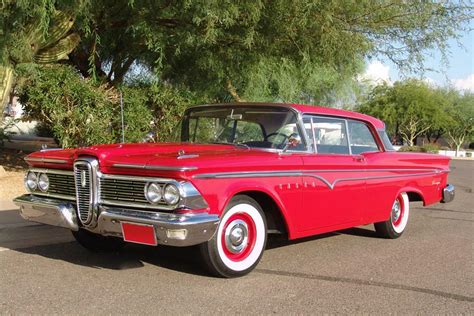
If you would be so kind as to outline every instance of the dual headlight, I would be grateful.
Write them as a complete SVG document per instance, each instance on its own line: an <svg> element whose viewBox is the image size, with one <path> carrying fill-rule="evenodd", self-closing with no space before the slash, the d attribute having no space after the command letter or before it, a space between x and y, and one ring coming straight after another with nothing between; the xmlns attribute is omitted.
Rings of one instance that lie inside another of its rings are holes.
<svg viewBox="0 0 474 316"><path fill-rule="evenodd" d="M29 171L25 179L25 184L28 190L33 191L35 191L39 189L40 191L45 192L49 189L49 179L46 173L37 173Z"/></svg>
<svg viewBox="0 0 474 316"><path fill-rule="evenodd" d="M178 203L181 197L179 189L176 185L172 184L160 185L159 183L151 182L146 185L145 190L145 196L148 201L152 204L157 204L163 201L170 205L174 205Z"/></svg>

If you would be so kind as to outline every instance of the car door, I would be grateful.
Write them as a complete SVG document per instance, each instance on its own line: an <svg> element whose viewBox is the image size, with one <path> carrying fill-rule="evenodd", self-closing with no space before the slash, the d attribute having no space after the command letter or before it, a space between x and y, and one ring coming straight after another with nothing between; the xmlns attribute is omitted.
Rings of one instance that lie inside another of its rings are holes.
<svg viewBox="0 0 474 316"><path fill-rule="evenodd" d="M365 173L366 163L364 157L359 154L352 153L350 143L347 120L335 117L308 116L304 118L305 129L312 142L312 146L314 153L303 157L303 207L305 211L305 218L300 221L299 229L303 231L308 230L328 231L340 228L348 227L359 224L365 203L366 188Z"/></svg>

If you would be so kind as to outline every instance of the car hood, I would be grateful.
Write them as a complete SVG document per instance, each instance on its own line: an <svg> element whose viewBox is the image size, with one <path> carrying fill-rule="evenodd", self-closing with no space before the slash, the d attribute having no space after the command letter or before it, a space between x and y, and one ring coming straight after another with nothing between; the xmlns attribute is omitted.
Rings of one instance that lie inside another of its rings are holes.
<svg viewBox="0 0 474 316"><path fill-rule="evenodd" d="M27 160L30 165L41 167L71 169L75 159L82 157L96 157L99 161L101 171L105 173L122 173L127 174L136 173L140 170L153 170L152 174L171 176L168 172L177 172L198 170L207 172L218 169L246 170L250 167L255 167L265 165L278 165L279 153L230 145L210 144L168 143L141 143L137 144L120 144L100 145L83 148L73 149L39 151L28 156Z"/></svg>

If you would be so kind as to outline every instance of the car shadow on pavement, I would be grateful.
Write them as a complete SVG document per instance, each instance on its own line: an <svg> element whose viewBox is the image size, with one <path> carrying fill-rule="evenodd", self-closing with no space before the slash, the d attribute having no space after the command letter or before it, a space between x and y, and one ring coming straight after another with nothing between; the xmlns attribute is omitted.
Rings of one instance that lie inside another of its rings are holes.
<svg viewBox="0 0 474 316"><path fill-rule="evenodd" d="M11 250L26 254L36 255L53 260L59 260L78 265L87 267L100 269L121 270L134 269L141 268L148 264L171 270L198 275L208 275L198 259L197 253L199 250L195 247L180 248L164 246L151 247L129 244L121 250L116 252L100 253L90 252L82 247L74 241L61 243L29 247Z"/></svg>
<svg viewBox="0 0 474 316"><path fill-rule="evenodd" d="M88 251L72 240L72 236L68 230L60 228L25 221L18 214L17 210L1 211L0 218L0 248L7 249L21 253L35 255L54 260L59 260L77 265L100 269L123 270L140 268L147 264L171 270L198 275L209 276L200 258L199 246L181 248L177 247L161 246L154 247L132 244L127 244L121 251L106 253L95 253ZM266 250L342 235L350 235L364 237L375 237L375 231L358 227L290 241L283 235L269 235Z"/></svg>
<svg viewBox="0 0 474 316"><path fill-rule="evenodd" d="M338 231L316 235L295 240L288 240L286 235L269 235L266 249L271 249L283 247L317 240L327 238L334 237L342 235L349 235L363 237L375 238L379 238L374 230L369 229L362 227L354 227L352 228Z"/></svg>

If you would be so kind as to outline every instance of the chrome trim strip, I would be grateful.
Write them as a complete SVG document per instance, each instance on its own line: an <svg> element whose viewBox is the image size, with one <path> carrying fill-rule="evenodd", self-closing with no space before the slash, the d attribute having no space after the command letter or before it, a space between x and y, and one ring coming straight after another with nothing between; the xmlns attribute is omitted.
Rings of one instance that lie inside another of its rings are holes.
<svg viewBox="0 0 474 316"><path fill-rule="evenodd" d="M52 163L65 164L69 161L66 160L53 158L48 158L40 157L42 158L29 157L25 157L24 160L28 162L37 162Z"/></svg>
<svg viewBox="0 0 474 316"><path fill-rule="evenodd" d="M98 172L99 179L100 178L110 179L125 180L137 181L150 182L155 182L172 183L176 182L176 180L168 178L149 177L137 176L120 175L110 174L105 174L101 172Z"/></svg>
<svg viewBox="0 0 474 316"><path fill-rule="evenodd" d="M31 192L32 195L37 196L41 196L53 198L62 199L68 200L76 202L76 197L67 195L57 194L45 192L37 191Z"/></svg>
<svg viewBox="0 0 474 316"><path fill-rule="evenodd" d="M170 171L188 171L197 170L198 168L199 167L189 166L190 167L184 166L173 167L169 166L150 165L138 164L128 164L116 163L111 166L117 168L123 168L142 169L149 170Z"/></svg>
<svg viewBox="0 0 474 316"><path fill-rule="evenodd" d="M52 169L40 168L32 168L27 171L29 171L43 173L57 174L68 175L73 176L73 171L65 170Z"/></svg>
<svg viewBox="0 0 474 316"><path fill-rule="evenodd" d="M193 178L200 179L217 179L240 178L254 178L277 177L301 177L305 176L317 179L324 183L329 188L333 190L336 184L340 182L366 180L364 181L380 179L399 178L408 177L423 176L450 172L446 170L430 169L377 169L379 170L371 169L367 170L363 169L331 170L296 170L277 172L273 171L253 172L233 172L195 175ZM400 174L392 175L376 176L345 178L340 178L333 181L332 183L323 177L323 176L312 174L318 172L367 172L383 172L406 171L422 171L422 173Z"/></svg>
<svg viewBox="0 0 474 316"><path fill-rule="evenodd" d="M165 210L169 211L173 210L177 208L175 204L171 206L166 204L152 204L138 203L122 201L118 200L119 201L114 201L103 199L101 199L100 202L101 205L117 206L126 207L131 207L147 209L156 210Z"/></svg>

